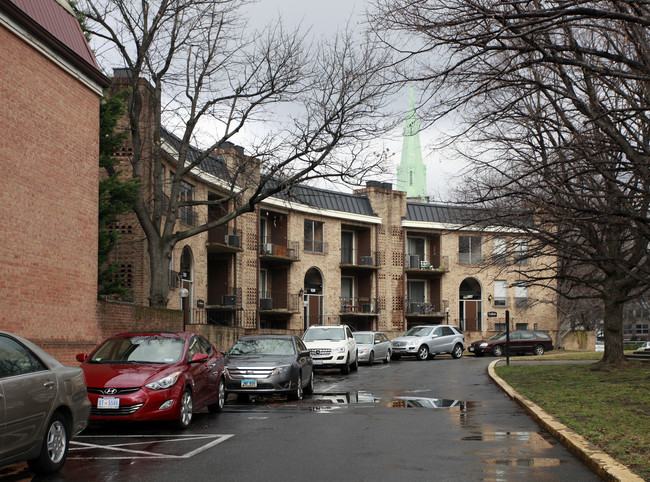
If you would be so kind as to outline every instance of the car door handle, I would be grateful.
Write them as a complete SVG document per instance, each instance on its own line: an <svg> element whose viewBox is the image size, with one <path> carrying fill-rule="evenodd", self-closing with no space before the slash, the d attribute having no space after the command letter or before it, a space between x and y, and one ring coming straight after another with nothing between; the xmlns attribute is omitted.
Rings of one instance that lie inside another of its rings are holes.
<svg viewBox="0 0 650 482"><path fill-rule="evenodd" d="M44 388L52 388L54 386L54 382L52 381L48 381L43 384Z"/></svg>

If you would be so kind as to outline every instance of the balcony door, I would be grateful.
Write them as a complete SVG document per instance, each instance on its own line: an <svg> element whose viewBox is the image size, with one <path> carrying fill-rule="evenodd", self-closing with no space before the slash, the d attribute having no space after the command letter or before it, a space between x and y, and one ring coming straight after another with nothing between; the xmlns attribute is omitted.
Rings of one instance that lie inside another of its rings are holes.
<svg viewBox="0 0 650 482"><path fill-rule="evenodd" d="M304 281L304 313L305 329L313 325L319 325L324 323L323 288L323 276L318 268L312 267L306 273Z"/></svg>

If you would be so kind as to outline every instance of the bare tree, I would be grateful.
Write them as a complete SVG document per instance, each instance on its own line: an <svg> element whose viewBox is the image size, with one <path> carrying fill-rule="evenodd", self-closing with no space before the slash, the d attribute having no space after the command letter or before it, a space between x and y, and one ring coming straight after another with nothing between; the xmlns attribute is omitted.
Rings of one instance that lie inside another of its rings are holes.
<svg viewBox="0 0 650 482"><path fill-rule="evenodd" d="M160 307L167 306L169 261L175 243L223 224L245 212L251 212L260 201L295 184L314 179L340 179L347 182L361 182L364 176L381 168L381 160L366 151L369 143L384 127L379 115L391 87L379 81L387 59L386 52L346 32L318 45L309 44L299 31L286 32L278 20L256 34L247 29L242 13L247 0L85 0L81 2L99 56L117 54L130 73L132 93L127 110L133 150L131 161L133 177L143 183L141 199L134 210L147 238L151 275L149 305ZM230 141L253 124L266 130L247 146L247 155L239 153L222 176L226 191L221 199L186 199L182 194L182 182L216 150L230 146ZM196 205L234 205L223 216L186 229L178 228L179 211ZM169 193L164 193L165 128L175 134L175 149ZM142 79L150 84L150 90L140 88Z"/></svg>
<svg viewBox="0 0 650 482"><path fill-rule="evenodd" d="M466 122L458 138L470 142L465 154L474 164L473 180L465 184L466 200L484 208L483 220L524 230L531 240L530 256L550 256L557 261L536 270L520 270L530 284L542 284L559 289L567 299L593 299L604 304L605 348L603 363L623 363L622 305L648 290L650 226L648 212L650 190L648 124L650 66L648 30L650 3L633 1L541 1L459 0L443 1L377 0L378 14L372 19L381 38L402 54L405 76L422 81L429 97L432 119L458 111ZM399 44L404 32L410 33L409 44Z"/></svg>

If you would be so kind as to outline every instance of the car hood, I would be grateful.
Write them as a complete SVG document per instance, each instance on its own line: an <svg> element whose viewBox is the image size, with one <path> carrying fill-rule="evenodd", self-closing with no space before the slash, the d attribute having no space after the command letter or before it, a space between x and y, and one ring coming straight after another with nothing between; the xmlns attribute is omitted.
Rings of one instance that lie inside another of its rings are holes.
<svg viewBox="0 0 650 482"><path fill-rule="evenodd" d="M129 388L142 386L149 382L163 377L179 369L178 365L125 365L97 364L83 363L82 367L87 386L95 388L107 387L118 388Z"/></svg>
<svg viewBox="0 0 650 482"><path fill-rule="evenodd" d="M226 366L235 366L240 367L244 366L257 367L271 367L291 364L295 357L295 355L288 356L284 355L258 355L254 356L229 356L226 360Z"/></svg>
<svg viewBox="0 0 650 482"><path fill-rule="evenodd" d="M419 340L424 338L428 338L425 336L400 336L390 341L395 342L411 342Z"/></svg>
<svg viewBox="0 0 650 482"><path fill-rule="evenodd" d="M305 346L309 349L324 348L330 348L340 346L346 346L346 340L326 340L304 341Z"/></svg>

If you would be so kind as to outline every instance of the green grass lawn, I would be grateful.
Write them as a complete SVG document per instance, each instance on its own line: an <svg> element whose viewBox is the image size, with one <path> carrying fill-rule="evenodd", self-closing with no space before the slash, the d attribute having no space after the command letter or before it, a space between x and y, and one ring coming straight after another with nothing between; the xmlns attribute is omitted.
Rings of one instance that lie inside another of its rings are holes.
<svg viewBox="0 0 650 482"><path fill-rule="evenodd" d="M527 396L545 410L646 480L650 480L650 362L631 362L628 366L603 370L594 370L592 364L579 364L515 366L496 366L496 373L521 394ZM588 355L600 359L603 353L583 353L573 359L590 359ZM542 359L560 358L570 355L565 352L558 352L552 356L545 354ZM532 361L533 356L524 358Z"/></svg>

